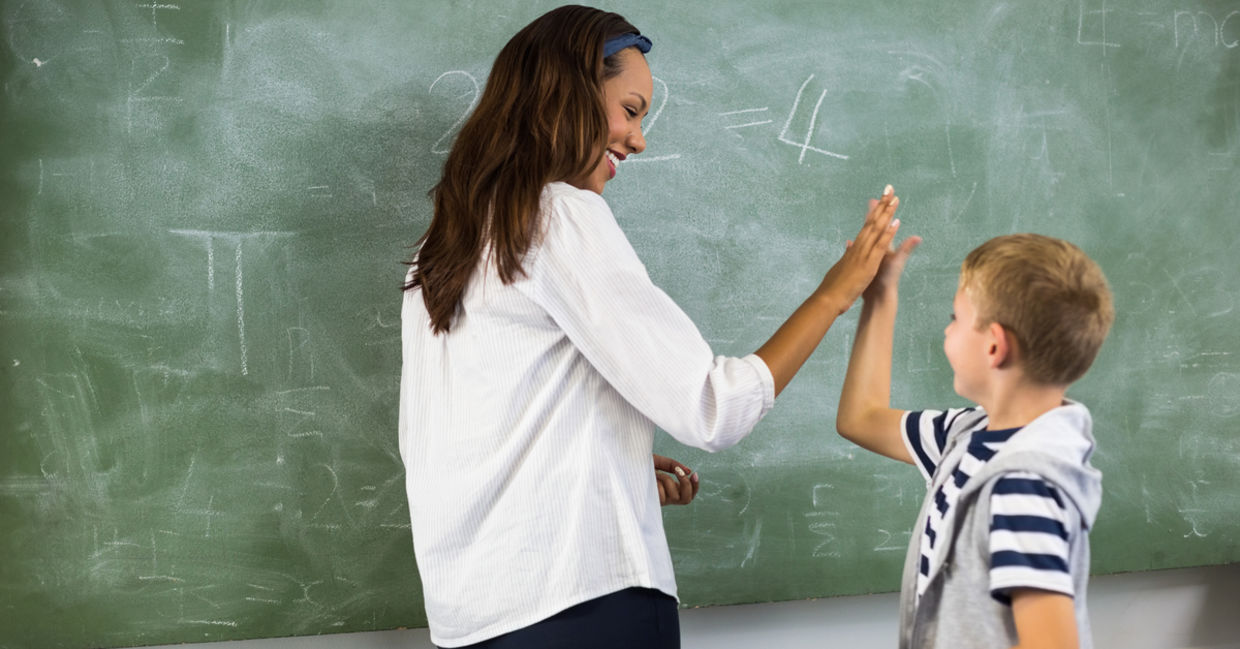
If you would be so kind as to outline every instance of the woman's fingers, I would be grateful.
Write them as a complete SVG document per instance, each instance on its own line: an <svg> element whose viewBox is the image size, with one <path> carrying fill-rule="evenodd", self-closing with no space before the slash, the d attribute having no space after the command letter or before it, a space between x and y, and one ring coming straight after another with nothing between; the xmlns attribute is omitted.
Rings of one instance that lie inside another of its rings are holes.
<svg viewBox="0 0 1240 649"><path fill-rule="evenodd" d="M895 210L898 206L899 200L889 184L883 196L879 199L870 199L870 208L866 216L865 224L855 240L861 247L860 249L868 254L869 250L886 232L892 220Z"/></svg>

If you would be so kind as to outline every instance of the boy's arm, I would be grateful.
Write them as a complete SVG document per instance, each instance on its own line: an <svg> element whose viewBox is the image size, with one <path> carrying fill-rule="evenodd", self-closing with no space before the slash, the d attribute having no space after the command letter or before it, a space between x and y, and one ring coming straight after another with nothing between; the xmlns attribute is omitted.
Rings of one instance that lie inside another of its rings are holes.
<svg viewBox="0 0 1240 649"><path fill-rule="evenodd" d="M1021 588L1011 590L1012 608L1019 644L1012 649L1077 649L1079 645L1073 598L1065 594L1030 588Z"/></svg>
<svg viewBox="0 0 1240 649"><path fill-rule="evenodd" d="M869 450L910 464L914 462L904 442L900 424L903 411L890 408L890 395L893 334L898 301L898 281L908 257L921 240L914 236L904 241L897 250L888 252L875 278L863 294L864 301L856 336L840 399L836 425L841 436Z"/></svg>

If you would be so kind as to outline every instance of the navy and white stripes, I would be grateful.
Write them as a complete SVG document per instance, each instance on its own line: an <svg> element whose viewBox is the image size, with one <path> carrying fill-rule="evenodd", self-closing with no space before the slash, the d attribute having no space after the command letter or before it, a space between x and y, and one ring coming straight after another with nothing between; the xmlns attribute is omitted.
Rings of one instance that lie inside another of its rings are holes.
<svg viewBox="0 0 1240 649"><path fill-rule="evenodd" d="M991 495L990 548L990 591L999 601L1008 602L1008 592L1014 588L1035 588L1073 595L1072 581L1068 566L1069 541L1066 522L1068 515L1063 497L1054 487L1033 472L1007 473L998 478ZM945 518L956 504L962 489L1019 429L989 430L985 428L986 419L972 416L976 408L908 412L904 419L904 436L915 462L929 484L938 471L951 471L951 476L932 496L934 505L923 522L917 585L918 599L926 592L932 566L942 548L939 542ZM968 447L957 466L940 466L948 439L955 435L966 435Z"/></svg>
<svg viewBox="0 0 1240 649"><path fill-rule="evenodd" d="M998 479L991 496L991 527L990 542L991 564L991 592L1001 601L1007 601L1007 592L1014 587L1030 587L1073 595L1073 587L1068 565L1069 542L1066 510L1063 498L1056 488L1034 473L1007 473Z"/></svg>

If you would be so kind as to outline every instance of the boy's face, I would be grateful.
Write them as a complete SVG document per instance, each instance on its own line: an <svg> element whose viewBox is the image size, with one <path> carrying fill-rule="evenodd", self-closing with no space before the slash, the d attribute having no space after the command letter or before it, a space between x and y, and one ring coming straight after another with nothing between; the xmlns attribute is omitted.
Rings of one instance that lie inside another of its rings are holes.
<svg viewBox="0 0 1240 649"><path fill-rule="evenodd" d="M977 327L977 310L963 287L958 289L953 302L953 311L951 320L945 330L944 351L954 374L953 388L957 394L976 403L982 401L986 392L985 386L989 368L988 348L991 343L988 333L985 329L979 331Z"/></svg>

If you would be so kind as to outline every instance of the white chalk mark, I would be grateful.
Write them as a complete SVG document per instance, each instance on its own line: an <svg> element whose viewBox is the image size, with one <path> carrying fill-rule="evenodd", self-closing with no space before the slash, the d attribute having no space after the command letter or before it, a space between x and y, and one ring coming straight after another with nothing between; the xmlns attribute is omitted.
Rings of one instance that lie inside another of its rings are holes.
<svg viewBox="0 0 1240 649"><path fill-rule="evenodd" d="M826 503L827 499L825 495L820 498L820 490L833 489L833 485L826 483L821 483L813 486L811 493L811 498L812 504L815 509Z"/></svg>
<svg viewBox="0 0 1240 649"><path fill-rule="evenodd" d="M883 540L873 548L873 551L877 552L898 551L906 549L897 544L888 544L894 535L889 531L880 528L876 531L884 536Z"/></svg>
<svg viewBox="0 0 1240 649"><path fill-rule="evenodd" d="M208 258L208 287L213 288L214 258L213 242L215 238L222 238L232 242L236 246L235 257L235 285L238 333L240 344L242 375L248 375L248 363L245 333L242 251L243 243L246 239L268 236L284 236L294 234L290 232L270 231L243 232L209 231L186 229L170 229L169 233L185 236L199 237L205 240Z"/></svg>
<svg viewBox="0 0 1240 649"><path fill-rule="evenodd" d="M248 375L247 352L245 332L242 256L243 247L239 241L236 250L235 284L236 298L237 321L240 349L240 356L241 372L243 376Z"/></svg>
<svg viewBox="0 0 1240 649"><path fill-rule="evenodd" d="M210 538L211 534L211 529L213 518L215 514L213 506L214 495L210 495L205 514L207 518L207 523L205 533L205 538Z"/></svg>
<svg viewBox="0 0 1240 649"><path fill-rule="evenodd" d="M735 129L744 128L772 123L774 120L765 120L761 121L750 122L738 125L726 126L725 129Z"/></svg>
<svg viewBox="0 0 1240 649"><path fill-rule="evenodd" d="M303 597L295 601L299 602L303 601L316 606L316 607L321 605L310 598L309 593L310 588L314 586L322 583L322 579L308 584L299 584L303 591Z"/></svg>
<svg viewBox="0 0 1240 649"><path fill-rule="evenodd" d="M295 490L294 486L268 481L264 481L253 483L257 487L261 487L271 489L291 490Z"/></svg>
<svg viewBox="0 0 1240 649"><path fill-rule="evenodd" d="M953 177L957 177L957 172L954 160L954 149L952 143L950 127L951 126L950 122L946 122L944 126L945 136L949 161L950 170Z"/></svg>
<svg viewBox="0 0 1240 649"><path fill-rule="evenodd" d="M745 109L716 113L720 116L726 116L766 112L769 107ZM725 129L731 130L772 123L774 120L766 120L754 121L737 125L726 126Z"/></svg>
<svg viewBox="0 0 1240 649"><path fill-rule="evenodd" d="M181 98L160 96L148 96L144 97L139 94L147 88L170 67L170 60L167 56L157 55L150 58L162 59L162 64L154 73L147 76L143 82L136 88L132 85L132 79L137 68L138 59L131 60L130 73L131 81L127 101L127 132L132 133L133 129L133 103L140 101L180 101Z"/></svg>
<svg viewBox="0 0 1240 649"><path fill-rule="evenodd" d="M215 287L214 254L213 238L208 238L206 243L207 257L207 274L208 288L209 292L213 292Z"/></svg>
<svg viewBox="0 0 1240 649"><path fill-rule="evenodd" d="M308 387L296 388L278 391L274 393L278 395L283 395L297 392L308 391L325 391L333 389L329 386L314 386Z"/></svg>
<svg viewBox="0 0 1240 649"><path fill-rule="evenodd" d="M1119 44L1107 42L1106 37L1106 15L1110 10L1106 8L1105 0L1102 1L1102 10L1092 10L1088 12L1085 11L1085 2L1082 0L1078 6L1078 28L1077 41L1079 45L1088 46L1098 45L1103 47L1103 57L1106 58L1106 47L1120 47ZM1084 30L1085 16L1088 15L1101 15L1102 25L1102 37L1101 41L1088 41L1084 40Z"/></svg>
<svg viewBox="0 0 1240 649"><path fill-rule="evenodd" d="M37 66L35 67L42 67L45 63L46 65L46 61L43 61L38 58L35 58L31 61Z"/></svg>
<svg viewBox="0 0 1240 649"><path fill-rule="evenodd" d="M146 4L140 4L136 6L141 9L151 9L152 25L158 27L157 11L162 10L179 10L181 7L177 5L169 4L162 4L153 2Z"/></svg>
<svg viewBox="0 0 1240 649"><path fill-rule="evenodd" d="M379 327L385 329L392 329L400 326L401 322L398 319L389 323L385 323L382 318L382 312L377 307L375 310L376 322Z"/></svg>
<svg viewBox="0 0 1240 649"><path fill-rule="evenodd" d="M804 158L809 146L809 143L813 136L819 111L822 103L828 91L824 89L821 93L812 112L809 127L807 130L805 138L801 145L801 153L798 159L798 164L803 163Z"/></svg>
<svg viewBox="0 0 1240 649"><path fill-rule="evenodd" d="M750 536L748 550L739 567L744 568L748 562L752 560L760 544L761 538L761 533L763 525L763 519L759 517Z"/></svg>
<svg viewBox="0 0 1240 649"><path fill-rule="evenodd" d="M297 233L290 231L217 231L190 229L168 229L169 233L186 236L192 236L208 238L217 237L233 241L262 236L271 236L275 237L284 236L290 236Z"/></svg>
<svg viewBox="0 0 1240 649"><path fill-rule="evenodd" d="M1147 524L1153 524L1153 520L1152 511L1149 502L1151 497L1152 497L1146 486L1142 483L1142 491L1146 520Z"/></svg>
<svg viewBox="0 0 1240 649"><path fill-rule="evenodd" d="M307 347L310 342L310 335L308 330L303 327L290 327L286 329L286 337L288 345L288 362L287 373L291 382L294 372L294 364L297 353ZM314 357L308 349L304 354L307 358L309 367L309 378L313 381L314 373ZM294 332L300 333L297 344L294 343Z"/></svg>
<svg viewBox="0 0 1240 649"><path fill-rule="evenodd" d="M1107 159L1108 185L1114 187L1113 161L1113 134L1111 108L1110 93L1106 93L1107 98L1104 102L1107 142ZM1109 67L1105 62L1101 64L1103 76L1108 77Z"/></svg>
<svg viewBox="0 0 1240 649"><path fill-rule="evenodd" d="M1165 269L1163 269L1164 274L1167 276L1177 293L1188 306L1192 312L1195 318L1199 316L1193 304L1174 277Z"/></svg>
<svg viewBox="0 0 1240 649"><path fill-rule="evenodd" d="M196 463L196 454L191 457L191 461L186 473L181 495L178 502L178 508L183 509L185 504L187 495L193 475Z"/></svg>
<svg viewBox="0 0 1240 649"><path fill-rule="evenodd" d="M841 555L838 550L834 549L835 536L832 530L836 527L835 523L827 520L818 520L807 524L810 532L823 538L810 554L815 558L823 558L830 557L837 558ZM831 512L811 511L804 514L806 518L818 518L838 515L838 512Z"/></svg>
<svg viewBox="0 0 1240 649"><path fill-rule="evenodd" d="M667 84L661 79L657 77L652 77L653 81L659 84L662 89L662 101L660 101L658 106L653 114L649 116L648 122L644 125L643 132L647 134L652 130L668 101L670 94Z"/></svg>
<svg viewBox="0 0 1240 649"><path fill-rule="evenodd" d="M621 164L634 163L645 163L679 159L682 154L670 154L668 155L649 157L630 157L625 159Z"/></svg>
<svg viewBox="0 0 1240 649"><path fill-rule="evenodd" d="M818 113L822 102L826 95L826 89L821 93L811 116L810 127L803 142L797 142L787 138L787 133L793 119L799 107L804 90L815 76L811 74L799 88L791 110L778 138L779 141L800 148L801 152L798 162L803 163L806 152L811 151L832 157L847 160L848 156L832 152L809 145L813 135Z"/></svg>
<svg viewBox="0 0 1240 649"><path fill-rule="evenodd" d="M332 489L318 509L311 518L311 521L315 521L326 507L339 489L339 479L334 469L330 466L326 464L320 464L319 466L325 469L331 477L332 481ZM354 524L348 511L347 508L341 507L345 514L349 519L350 524ZM322 525L328 529L338 529L340 525Z"/></svg>
<svg viewBox="0 0 1240 649"><path fill-rule="evenodd" d="M38 162L39 162L39 178L38 182L37 195L41 195L43 191L44 179L44 162L41 157Z"/></svg>
<svg viewBox="0 0 1240 649"><path fill-rule="evenodd" d="M1240 10L1234 10L1228 14L1219 24L1217 30L1217 36L1221 45L1228 49L1233 49L1240 46L1240 37L1230 42L1226 41L1225 32L1226 34L1227 24L1233 17L1240 16Z"/></svg>
<svg viewBox="0 0 1240 649"><path fill-rule="evenodd" d="M450 152L446 149L441 149L440 146L444 140L448 139L466 119L474 107L480 95L480 91L478 82L472 75L467 72L458 70L446 72L440 75L431 85L427 92L433 91L436 85L447 76L452 75L463 75L471 82L473 90L473 95L468 105L457 120L435 143L431 148L431 153L444 154Z"/></svg>
<svg viewBox="0 0 1240 649"><path fill-rule="evenodd" d="M129 44L162 44L185 45L184 41L180 39L169 37L150 37L146 38L136 38L120 39L119 42Z"/></svg>
<svg viewBox="0 0 1240 649"><path fill-rule="evenodd" d="M1209 534L1201 532L1197 528L1197 523L1196 516L1189 517L1188 514L1198 514L1205 513L1205 509L1179 509L1178 511L1191 526L1191 531L1183 535L1184 539L1193 536L1200 538L1205 538Z"/></svg>
<svg viewBox="0 0 1240 649"><path fill-rule="evenodd" d="M224 620L197 620L187 619L181 621L187 624L196 624L218 626L237 627L238 623L234 621Z"/></svg>
<svg viewBox="0 0 1240 649"><path fill-rule="evenodd" d="M971 203L971 201L975 194L979 183L975 181L972 186L971 191L963 206L957 212L952 222L958 222Z"/></svg>
<svg viewBox="0 0 1240 649"><path fill-rule="evenodd" d="M916 65L901 72L901 77L906 80L914 81L923 85L929 90L943 113L945 136L950 168L953 177L957 176L956 168L954 162L954 151L951 140L950 122L947 108L935 86L925 79L926 75L935 71ZM932 57L924 56L928 60L940 65L938 61Z"/></svg>

